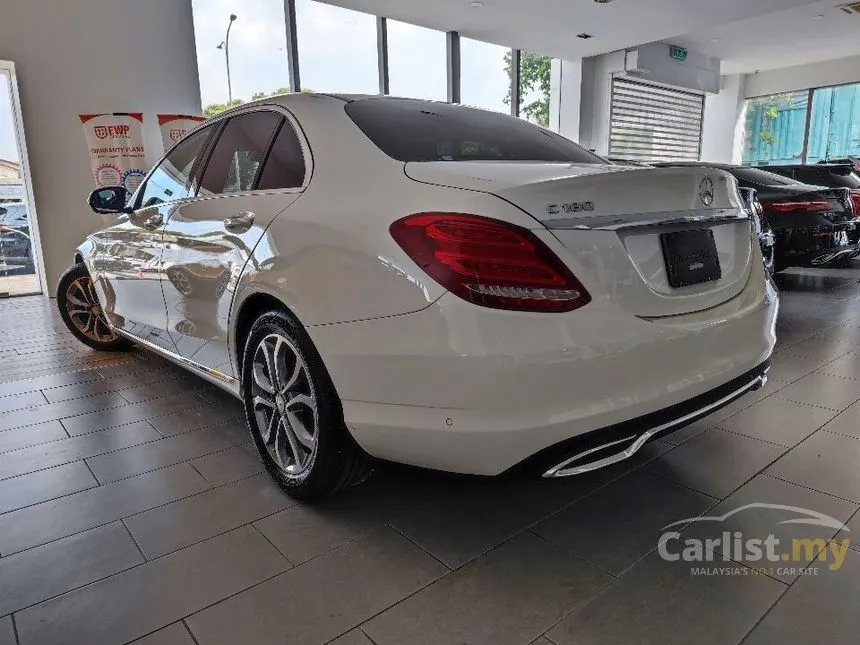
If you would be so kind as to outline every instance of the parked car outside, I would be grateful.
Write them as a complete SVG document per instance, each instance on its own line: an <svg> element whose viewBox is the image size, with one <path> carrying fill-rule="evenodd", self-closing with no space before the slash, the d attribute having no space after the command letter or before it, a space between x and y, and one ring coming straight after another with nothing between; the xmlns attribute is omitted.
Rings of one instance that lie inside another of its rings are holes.
<svg viewBox="0 0 860 645"><path fill-rule="evenodd" d="M26 204L19 202L12 202L4 203L0 202L0 270L4 275L29 274L35 273L35 267L33 258L28 213Z"/></svg>
<svg viewBox="0 0 860 645"><path fill-rule="evenodd" d="M849 188L853 212L858 224L854 231L849 232L849 240L853 243L857 243L860 238L860 177L853 162L847 161L801 165L771 166L763 166L762 169L799 181L806 184L834 188Z"/></svg>
<svg viewBox="0 0 860 645"><path fill-rule="evenodd" d="M700 162L655 164L661 167L707 168L724 170L735 176L741 188L755 188L757 197L763 208L763 215L772 228L775 236L775 272L792 266L813 267L838 265L860 254L860 248L849 237L857 228L851 202L849 189L812 186L757 168Z"/></svg>
<svg viewBox="0 0 860 645"><path fill-rule="evenodd" d="M147 177L128 204L122 187L96 190L89 200L95 212L117 214L114 224L86 238L58 286L57 304L72 334L93 348L118 351L134 343L158 353L242 399L252 437L268 470L287 491L300 498L315 498L362 479L373 457L456 473L494 476L518 467L552 478L579 474L632 457L646 442L693 422L767 382L779 296L766 272L733 176L710 168L637 168L618 167L554 133L506 115L443 103L386 97L291 94L242 106L206 122L177 143ZM139 279L140 259L116 255L118 238L150 257L162 257L157 279ZM237 173L237 158L252 172ZM169 275L186 269L188 281Z"/></svg>

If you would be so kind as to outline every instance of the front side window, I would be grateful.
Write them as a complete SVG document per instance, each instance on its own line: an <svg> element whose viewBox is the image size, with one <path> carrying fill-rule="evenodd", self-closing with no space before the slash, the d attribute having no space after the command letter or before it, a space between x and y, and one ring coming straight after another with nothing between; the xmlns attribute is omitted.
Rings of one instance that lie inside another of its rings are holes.
<svg viewBox="0 0 860 645"><path fill-rule="evenodd" d="M375 145L392 158L406 162L441 161L531 161L600 164L608 162L561 136L521 120L498 113L448 104L405 99L363 99L349 103L345 109L355 123Z"/></svg>
<svg viewBox="0 0 860 645"><path fill-rule="evenodd" d="M205 148L206 143L214 128L214 124L197 131L189 136L175 147L171 151L150 174L143 185L138 203L138 208L148 208L162 203L186 198L190 195L191 176L196 161Z"/></svg>
<svg viewBox="0 0 860 645"><path fill-rule="evenodd" d="M232 117L218 139L200 182L199 195L226 194L239 193L252 190L259 170L273 136L284 117L277 113L269 111L260 111Z"/></svg>

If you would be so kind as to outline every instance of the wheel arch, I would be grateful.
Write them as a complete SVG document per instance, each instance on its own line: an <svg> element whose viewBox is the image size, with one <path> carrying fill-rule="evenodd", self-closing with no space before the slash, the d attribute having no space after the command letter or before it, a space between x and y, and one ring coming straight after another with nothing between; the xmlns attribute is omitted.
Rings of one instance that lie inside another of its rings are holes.
<svg viewBox="0 0 860 645"><path fill-rule="evenodd" d="M242 380L242 368L244 348L249 334L255 320L264 312L275 309L283 311L299 322L295 315L287 305L273 295L263 292L255 292L246 297L240 304L234 315L232 327L233 331L233 341L232 358L235 362L237 379Z"/></svg>

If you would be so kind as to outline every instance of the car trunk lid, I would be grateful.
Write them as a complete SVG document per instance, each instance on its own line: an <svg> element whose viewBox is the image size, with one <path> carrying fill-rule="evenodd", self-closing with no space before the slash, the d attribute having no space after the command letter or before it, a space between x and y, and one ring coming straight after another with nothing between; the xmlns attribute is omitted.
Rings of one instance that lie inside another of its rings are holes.
<svg viewBox="0 0 860 645"><path fill-rule="evenodd" d="M494 194L528 213L557 239L570 254L565 260L594 296L601 294L637 316L655 317L679 315L714 307L737 295L749 279L752 254L750 221L737 192L735 179L723 171L704 168L632 168L586 164L469 162L407 162L406 174L416 181Z"/></svg>

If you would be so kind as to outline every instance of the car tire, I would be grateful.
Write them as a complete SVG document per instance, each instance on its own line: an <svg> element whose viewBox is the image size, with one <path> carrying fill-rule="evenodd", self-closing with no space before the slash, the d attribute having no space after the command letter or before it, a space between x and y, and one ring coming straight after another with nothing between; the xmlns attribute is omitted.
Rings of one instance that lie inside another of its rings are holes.
<svg viewBox="0 0 860 645"><path fill-rule="evenodd" d="M84 344L94 349L102 351L125 351L134 346L132 342L116 333L108 324L91 278L84 263L78 263L67 269L60 279L57 288L57 304L61 318L73 335Z"/></svg>
<svg viewBox="0 0 860 645"><path fill-rule="evenodd" d="M247 422L258 450L268 472L289 495L302 500L314 500L360 482L370 473L368 457L353 440L344 423L341 402L320 356L304 329L293 317L282 311L272 310L261 315L253 324L246 342L242 362L243 397Z"/></svg>

